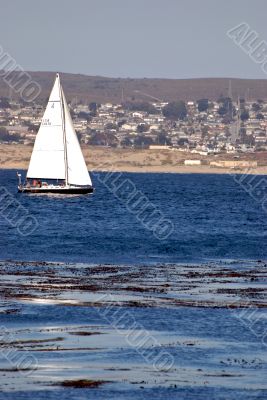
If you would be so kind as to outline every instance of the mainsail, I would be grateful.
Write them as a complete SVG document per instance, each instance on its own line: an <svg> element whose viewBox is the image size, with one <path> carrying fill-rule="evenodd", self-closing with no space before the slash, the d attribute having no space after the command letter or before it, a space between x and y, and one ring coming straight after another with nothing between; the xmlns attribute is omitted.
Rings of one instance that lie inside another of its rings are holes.
<svg viewBox="0 0 267 400"><path fill-rule="evenodd" d="M57 75L45 112L43 116L41 124L35 142L27 174L27 178L65 179L64 143L63 140L63 117L60 92L61 93L59 76Z"/></svg>
<svg viewBox="0 0 267 400"><path fill-rule="evenodd" d="M32 154L26 178L49 179L64 179L67 185L92 185L83 156L73 125L63 90L60 83L59 75L57 74L53 88L51 92L47 106L37 135Z"/></svg>

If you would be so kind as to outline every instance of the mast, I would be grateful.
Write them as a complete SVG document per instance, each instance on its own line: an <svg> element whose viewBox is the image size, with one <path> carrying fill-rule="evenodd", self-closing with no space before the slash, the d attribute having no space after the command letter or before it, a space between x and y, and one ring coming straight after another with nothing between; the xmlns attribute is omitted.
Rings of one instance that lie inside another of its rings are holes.
<svg viewBox="0 0 267 400"><path fill-rule="evenodd" d="M60 94L60 98L62 114L62 124L63 136L64 152L65 170L65 184L68 185L68 162L67 143L66 136L65 117L65 112L63 98L63 93L62 95L63 90L60 82L59 75L58 73L57 76L59 80Z"/></svg>

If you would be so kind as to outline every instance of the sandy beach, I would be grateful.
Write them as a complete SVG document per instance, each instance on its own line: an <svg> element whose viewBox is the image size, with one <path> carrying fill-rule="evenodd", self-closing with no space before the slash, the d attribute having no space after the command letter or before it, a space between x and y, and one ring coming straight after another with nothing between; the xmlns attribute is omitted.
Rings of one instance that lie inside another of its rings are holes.
<svg viewBox="0 0 267 400"><path fill-rule="evenodd" d="M111 169L115 171L130 172L157 173L201 173L224 174L232 172L239 173L248 173L248 168L236 169L209 167L208 162L222 159L233 159L233 155L222 156L218 157L214 156L205 157L182 152L175 150L150 150L146 149L142 150L130 149L116 149L108 147L99 147L87 146L82 148L89 171L94 170L103 171ZM5 169L27 169L31 155L32 150L32 146L20 145L12 145L0 144L0 168ZM267 165L260 165L256 168L250 168L249 173L260 175L267 175ZM200 159L207 165L193 166L184 166L184 159ZM250 155L247 156L250 161L254 155Z"/></svg>

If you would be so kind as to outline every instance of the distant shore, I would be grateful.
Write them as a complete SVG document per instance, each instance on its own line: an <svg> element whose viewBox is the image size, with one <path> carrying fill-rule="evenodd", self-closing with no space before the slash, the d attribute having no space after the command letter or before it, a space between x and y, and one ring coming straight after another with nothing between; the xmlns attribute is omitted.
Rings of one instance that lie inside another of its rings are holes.
<svg viewBox="0 0 267 400"><path fill-rule="evenodd" d="M187 166L183 165L185 159L194 159L199 158L203 160L207 163L212 160L217 160L219 159L211 156L208 159L198 155L176 151L162 150L156 150L116 149L105 147L99 147L87 146L83 148L83 153L89 170L107 171L108 170L123 172L154 173L185 173L221 174L235 173L238 174L248 174L267 175L267 166L260 166L253 168L231 169L227 168L211 167L208 165L203 165ZM32 150L32 146L20 145L10 145L0 144L0 169L9 169L26 170L28 167ZM252 156L250 153L249 157L250 161ZM228 154L226 159L230 159Z"/></svg>

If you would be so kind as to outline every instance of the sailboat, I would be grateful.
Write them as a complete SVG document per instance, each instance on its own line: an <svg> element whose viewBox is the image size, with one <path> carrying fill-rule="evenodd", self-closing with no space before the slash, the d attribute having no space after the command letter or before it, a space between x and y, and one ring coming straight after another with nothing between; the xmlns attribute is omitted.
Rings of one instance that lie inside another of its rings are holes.
<svg viewBox="0 0 267 400"><path fill-rule="evenodd" d="M21 174L17 174L19 179L18 191L21 193L47 193L84 194L93 192L92 182L89 174L86 165L74 127L60 80L59 74L57 74L55 80L46 109L43 116L39 130L37 134L26 177L26 182L22 185L21 178Z"/></svg>

